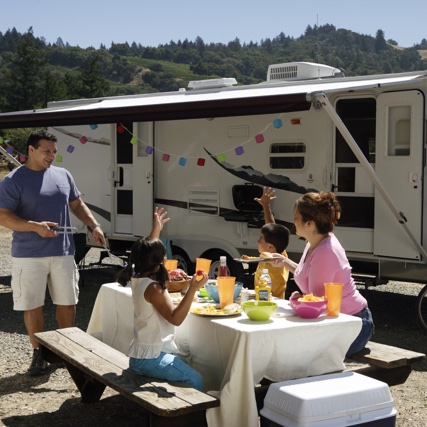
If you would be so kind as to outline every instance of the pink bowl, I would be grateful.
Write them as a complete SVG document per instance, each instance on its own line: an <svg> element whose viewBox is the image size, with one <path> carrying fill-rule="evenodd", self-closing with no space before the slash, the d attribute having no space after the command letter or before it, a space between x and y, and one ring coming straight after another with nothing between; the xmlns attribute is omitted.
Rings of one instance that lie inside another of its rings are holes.
<svg viewBox="0 0 427 427"><path fill-rule="evenodd" d="M298 301L298 298L290 298L290 304L295 313L302 318L313 319L319 317L325 310L327 305L327 301L307 302L309 301Z"/></svg>

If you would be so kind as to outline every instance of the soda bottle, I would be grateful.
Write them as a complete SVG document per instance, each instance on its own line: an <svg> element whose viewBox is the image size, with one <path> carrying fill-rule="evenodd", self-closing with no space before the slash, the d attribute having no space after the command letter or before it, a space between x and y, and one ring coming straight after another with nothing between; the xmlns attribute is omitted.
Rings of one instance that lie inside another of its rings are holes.
<svg viewBox="0 0 427 427"><path fill-rule="evenodd" d="M260 277L258 285L255 289L256 295L256 300L265 301L270 301L271 297L271 278L268 273L268 269L263 269L262 275Z"/></svg>
<svg viewBox="0 0 427 427"><path fill-rule="evenodd" d="M220 256L220 265L218 271L218 275L219 277L228 276L227 266L226 261L226 256Z"/></svg>

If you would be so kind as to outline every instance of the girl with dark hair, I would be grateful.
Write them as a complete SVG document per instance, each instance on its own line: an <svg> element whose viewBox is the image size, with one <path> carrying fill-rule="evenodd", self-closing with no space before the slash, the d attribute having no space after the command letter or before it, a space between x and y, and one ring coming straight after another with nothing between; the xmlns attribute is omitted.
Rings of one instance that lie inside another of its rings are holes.
<svg viewBox="0 0 427 427"><path fill-rule="evenodd" d="M348 357L362 350L373 334L374 330L373 319L366 300L357 289L351 273L351 267L348 261L345 251L336 237L332 232L334 225L338 222L341 212L340 204L332 192L322 192L318 193L310 192L297 199L294 205L294 222L296 234L306 240L306 245L299 264L279 254L274 254L282 259L271 262L276 266L284 266L294 274L294 279L303 294L312 293L317 296L325 296L324 282L335 282L344 284L341 308L342 313L356 316L362 318L362 330L347 352Z"/></svg>
<svg viewBox="0 0 427 427"><path fill-rule="evenodd" d="M198 281L195 274L191 280L188 289L181 302L175 307L166 288L168 274L164 264L166 249L160 239L147 237L138 239L132 247L128 265L117 275L117 281L124 286L130 281L134 308L134 337L128 352L130 368L137 374L169 381L184 382L199 390L203 390L203 381L201 376L173 353L177 350L174 340L174 326L179 326L184 320L188 313L197 290L206 284L208 277L204 272L203 277Z"/></svg>

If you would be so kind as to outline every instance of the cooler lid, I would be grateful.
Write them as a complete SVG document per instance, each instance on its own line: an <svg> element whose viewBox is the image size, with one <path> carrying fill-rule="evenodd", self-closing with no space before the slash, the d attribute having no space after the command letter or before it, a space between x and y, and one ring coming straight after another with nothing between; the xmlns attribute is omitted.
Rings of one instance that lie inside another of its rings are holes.
<svg viewBox="0 0 427 427"><path fill-rule="evenodd" d="M388 385L385 383L354 372L344 372L294 380L273 384L269 387L261 414L267 418L277 420L281 418L298 422L291 425L313 425L308 423L320 422L328 420L330 426L334 425L332 419L357 417L369 412L377 411L384 416L395 413L393 406L393 400Z"/></svg>

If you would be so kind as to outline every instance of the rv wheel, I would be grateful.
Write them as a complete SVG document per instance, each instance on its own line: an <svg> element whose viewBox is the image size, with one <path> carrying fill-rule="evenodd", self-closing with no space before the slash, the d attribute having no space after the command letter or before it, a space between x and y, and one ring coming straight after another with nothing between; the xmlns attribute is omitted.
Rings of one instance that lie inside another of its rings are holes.
<svg viewBox="0 0 427 427"><path fill-rule="evenodd" d="M427 284L420 292L417 298L416 304L417 310L418 321L421 328L426 332L427 332Z"/></svg>
<svg viewBox="0 0 427 427"><path fill-rule="evenodd" d="M188 274L192 273L189 271L192 267L192 264L186 252L182 249L176 246L172 245L171 247L172 253L172 258L178 260L178 268L182 269L184 271Z"/></svg>

